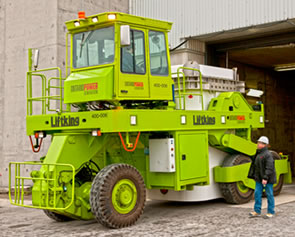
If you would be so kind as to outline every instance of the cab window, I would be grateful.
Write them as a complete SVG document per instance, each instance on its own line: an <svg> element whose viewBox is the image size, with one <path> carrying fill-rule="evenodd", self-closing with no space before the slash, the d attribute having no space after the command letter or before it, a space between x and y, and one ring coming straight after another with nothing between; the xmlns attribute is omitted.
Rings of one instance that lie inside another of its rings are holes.
<svg viewBox="0 0 295 237"><path fill-rule="evenodd" d="M163 32L151 31L149 31L149 43L150 63L150 67L151 73L152 75L156 75L167 76L168 74L168 67L167 56L166 45L165 36Z"/></svg>
<svg viewBox="0 0 295 237"><path fill-rule="evenodd" d="M128 46L121 47L121 70L123 73L144 74L145 74L146 70L145 53L144 37L144 33L142 31L134 30L131 29L130 32L131 44Z"/></svg>
<svg viewBox="0 0 295 237"><path fill-rule="evenodd" d="M79 68L111 63L114 61L115 46L114 39L114 27L106 27L108 28L103 28L91 31L86 32L78 33L73 36L73 64L74 68Z"/></svg>

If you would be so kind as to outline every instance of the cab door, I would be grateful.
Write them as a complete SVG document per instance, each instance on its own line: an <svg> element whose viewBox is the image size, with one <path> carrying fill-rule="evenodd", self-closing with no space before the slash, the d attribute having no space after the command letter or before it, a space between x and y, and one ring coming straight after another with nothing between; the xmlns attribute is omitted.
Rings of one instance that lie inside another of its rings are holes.
<svg viewBox="0 0 295 237"><path fill-rule="evenodd" d="M173 100L173 81L171 77L171 73L169 57L168 50L167 34L159 31L150 30L148 31L149 53L149 65L150 69L149 71L150 77L149 75L150 85L150 98L153 100Z"/></svg>
<svg viewBox="0 0 295 237"><path fill-rule="evenodd" d="M127 46L120 47L120 65L118 94L121 99L140 99L149 98L149 80L147 71L146 60L146 52L145 31L141 29L131 28L130 31L130 35L131 45Z"/></svg>

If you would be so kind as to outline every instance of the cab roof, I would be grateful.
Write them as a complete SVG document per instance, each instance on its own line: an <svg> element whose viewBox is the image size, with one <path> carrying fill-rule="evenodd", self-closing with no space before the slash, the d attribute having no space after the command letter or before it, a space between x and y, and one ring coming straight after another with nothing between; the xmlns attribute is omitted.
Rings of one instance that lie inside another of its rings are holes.
<svg viewBox="0 0 295 237"><path fill-rule="evenodd" d="M65 23L67 28L70 33L77 30L92 28L98 25L109 24L107 23L114 22L118 22L124 24L135 25L139 27L158 29L162 31L170 31L173 23L169 22L163 21L147 18L131 15L125 13L115 12L104 12L106 13L102 13L85 17L86 18L79 18L74 20L68 21Z"/></svg>

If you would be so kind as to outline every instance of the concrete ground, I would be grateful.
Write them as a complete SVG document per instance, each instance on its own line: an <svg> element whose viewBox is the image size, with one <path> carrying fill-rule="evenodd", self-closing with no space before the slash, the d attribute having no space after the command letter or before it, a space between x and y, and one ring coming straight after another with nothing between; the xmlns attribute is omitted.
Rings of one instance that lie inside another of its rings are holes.
<svg viewBox="0 0 295 237"><path fill-rule="evenodd" d="M295 184L284 187L281 194L276 197L276 216L272 219L267 220L262 218L249 218L248 214L252 209L253 205L253 201L247 204L239 205L229 205L220 200L196 203L183 203L156 201L148 201L143 215L134 226L117 230L105 228L94 220L88 221L74 221L62 223L58 223L50 219L40 210L12 206L5 195L0 196L0 236L100 236L109 237L130 236L134 237L141 236L225 236L276 236L293 237L295 232ZM264 207L267 199L263 199Z"/></svg>

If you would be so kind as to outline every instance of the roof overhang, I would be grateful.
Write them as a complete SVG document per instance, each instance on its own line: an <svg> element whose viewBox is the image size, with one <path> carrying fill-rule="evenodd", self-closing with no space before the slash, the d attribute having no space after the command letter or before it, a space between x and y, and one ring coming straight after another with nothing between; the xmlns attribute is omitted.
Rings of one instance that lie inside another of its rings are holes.
<svg viewBox="0 0 295 237"><path fill-rule="evenodd" d="M222 44L231 42L244 40L262 37L274 35L280 33L287 33L291 31L295 31L295 19L287 19L287 20L258 25L252 26L236 29L230 30L226 30L218 32L213 33L194 36L184 37L187 39L194 39L199 40L207 44Z"/></svg>

